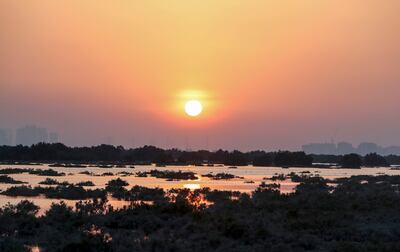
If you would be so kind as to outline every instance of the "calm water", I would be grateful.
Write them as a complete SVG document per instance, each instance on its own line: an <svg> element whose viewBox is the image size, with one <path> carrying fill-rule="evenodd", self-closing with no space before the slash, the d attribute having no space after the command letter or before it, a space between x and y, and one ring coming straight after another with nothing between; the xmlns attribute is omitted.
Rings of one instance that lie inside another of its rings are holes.
<svg viewBox="0 0 400 252"><path fill-rule="evenodd" d="M135 166L135 168L110 168L112 169L94 167L80 168L48 167L47 163L40 166L18 165L0 165L0 169L12 168L52 169L60 172L64 172L67 176L59 177L50 177L59 181L66 181L70 183L76 183L91 180L96 186L86 188L104 188L107 182L121 176L94 176L78 174L83 171L88 171L95 174L101 174L105 172L111 172L115 174L122 171L134 173L141 171L149 171L153 169L179 171L190 171L196 173L198 179L190 181L168 181L151 177L146 177L142 178L133 176L120 177L125 180L130 184L128 188L132 186L137 185L148 187L159 187L164 189L177 188L183 188L196 189L204 187L221 190L234 190L244 192L252 192L264 180L278 174L287 174L293 172L300 173L308 170L312 174L318 174L325 178L349 177L353 175L377 175L381 174L394 175L400 175L400 170L390 170L390 168L338 169L302 168L293 168L285 169L278 167L258 167L248 166L231 169L227 167L187 166L169 166L165 167L145 166ZM41 197L28 198L24 197L9 197L0 195L0 206L4 206L7 202L16 203L23 199L28 199L32 200L44 210L49 208L52 202L57 202L61 200L48 199ZM39 185L38 183L46 179L46 176L40 176L24 173L22 174L8 174L14 179L26 182L30 185L35 186ZM217 180L212 180L208 178L199 176L209 173L217 174L223 172L242 177L245 179ZM281 184L281 190L283 193L292 191L297 184L290 181L283 181ZM127 204L115 200L109 203L117 207ZM11 186L16 186L9 184L0 184L0 190L4 190ZM63 200L73 207L76 201L68 200Z"/></svg>

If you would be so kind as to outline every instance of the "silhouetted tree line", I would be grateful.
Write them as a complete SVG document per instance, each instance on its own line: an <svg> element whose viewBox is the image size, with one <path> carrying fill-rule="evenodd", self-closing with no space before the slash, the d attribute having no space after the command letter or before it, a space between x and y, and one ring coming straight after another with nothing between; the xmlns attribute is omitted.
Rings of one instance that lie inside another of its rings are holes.
<svg viewBox="0 0 400 252"><path fill-rule="evenodd" d="M172 149L166 150L152 146L146 146L134 149L126 149L122 146L102 145L90 147L69 147L60 143L54 144L40 143L30 146L0 146L0 161L27 161L31 162L38 161L44 161L87 162L119 162L142 163L177 164L202 164L206 162L214 164L216 163L228 165L244 166L251 164L263 166L270 166L274 165L281 166L310 166L312 163L312 158L303 152L291 152L287 151L271 152L258 151L245 153L236 150L231 152L222 150L213 152L205 150L193 151L184 151L176 149Z"/></svg>
<svg viewBox="0 0 400 252"><path fill-rule="evenodd" d="M247 152L219 150L214 152L206 150L192 151L186 151L175 149L170 149L166 150L152 146L148 146L132 149L126 149L121 146L103 145L88 147L69 147L60 143L52 144L44 143L41 143L30 146L0 146L0 161L5 162L58 162L62 161L67 162L86 162L90 163L107 162L113 162L143 164L149 164L147 163L186 165L186 164L199 165L207 163L212 164L222 164L234 166L243 166L252 164L255 166L284 166L301 167L310 166L314 163L337 163L345 167L356 168L362 166L387 166L393 164L400 164L400 157L394 155L383 157L375 153L369 154L364 157L355 154L351 154L342 156L328 155L307 155L303 152L280 151L276 152L255 151Z"/></svg>
<svg viewBox="0 0 400 252"><path fill-rule="evenodd" d="M312 155L314 162L319 163L335 163L339 164L342 168L360 168L361 166L370 167L387 167L391 165L396 165L400 164L400 156L390 156L384 157L375 153L370 153L363 157L357 154L353 153L352 154L342 155L334 156L336 155Z"/></svg>

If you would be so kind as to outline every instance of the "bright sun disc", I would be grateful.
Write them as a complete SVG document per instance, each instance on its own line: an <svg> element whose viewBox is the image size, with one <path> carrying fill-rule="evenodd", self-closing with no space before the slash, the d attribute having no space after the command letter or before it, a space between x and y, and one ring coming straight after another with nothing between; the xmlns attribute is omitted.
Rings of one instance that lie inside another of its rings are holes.
<svg viewBox="0 0 400 252"><path fill-rule="evenodd" d="M185 107L185 111L188 115L193 117L197 116L202 112L203 108L202 104L199 101L195 100L191 100L187 102L186 101Z"/></svg>

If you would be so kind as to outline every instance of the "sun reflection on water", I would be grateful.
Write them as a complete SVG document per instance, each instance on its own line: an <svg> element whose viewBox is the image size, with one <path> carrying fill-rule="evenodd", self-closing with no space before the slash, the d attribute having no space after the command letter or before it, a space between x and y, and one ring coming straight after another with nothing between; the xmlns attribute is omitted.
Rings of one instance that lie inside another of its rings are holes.
<svg viewBox="0 0 400 252"><path fill-rule="evenodd" d="M192 190L200 189L201 188L200 184L195 184L189 183L191 184L184 184L183 187L184 188Z"/></svg>

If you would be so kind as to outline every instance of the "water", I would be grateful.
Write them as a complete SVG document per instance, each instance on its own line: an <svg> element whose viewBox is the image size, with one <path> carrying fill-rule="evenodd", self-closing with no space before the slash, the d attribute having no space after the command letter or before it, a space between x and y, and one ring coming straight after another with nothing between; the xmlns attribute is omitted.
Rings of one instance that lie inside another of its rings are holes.
<svg viewBox="0 0 400 252"><path fill-rule="evenodd" d="M76 183L91 180L96 186L87 188L104 188L108 181L115 178L120 177L129 183L129 187L137 185L154 188L159 187L164 189L179 188L183 188L196 189L206 187L219 190L231 190L245 192L250 192L257 188L260 183L277 174L288 174L293 172L298 174L302 172L308 171L312 174L318 174L323 177L331 179L343 177L349 177L353 175L378 175L382 174L393 175L400 175L400 170L391 170L387 167L377 168L347 169L296 168L292 168L286 169L278 167L258 167L248 166L231 169L225 166L218 167L198 166L177 166L157 167L149 165L145 166L135 166L135 168L101 168L97 167L77 168L51 167L45 164L39 166L19 165L0 165L0 169L10 168L52 169L60 172L64 172L67 176L57 177L50 177L61 182L66 181L70 183ZM179 171L190 171L196 173L198 180L169 181L152 177L118 176L94 176L78 174L83 171L88 171L95 174L101 174L107 172L111 172L115 174L119 172L130 172L132 173L149 171L153 169ZM52 202L58 202L61 200L51 199L47 199L43 197L11 197L0 195L0 206L4 206L8 202L13 203L17 203L23 199L33 200L35 204L40 206L42 212L49 208ZM46 176L39 176L26 173L21 174L11 174L7 175L17 180L23 181L34 187L47 178ZM214 180L201 176L210 173L229 173L241 177L245 179ZM297 184L290 181L281 182L281 193L292 192ZM111 199L111 205L118 207L125 205L127 203ZM7 184L0 184L0 191L16 185ZM72 200L64 200L68 205L73 206L78 201ZM247 183L251 181L255 183Z"/></svg>

